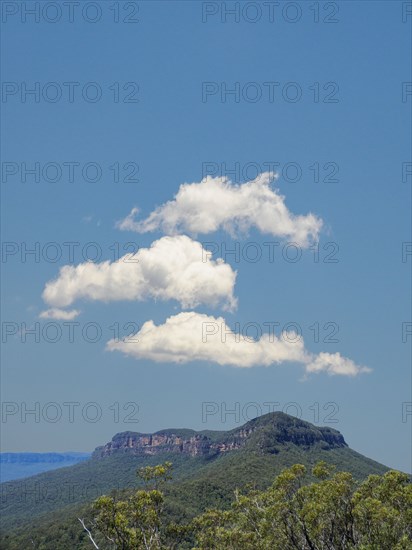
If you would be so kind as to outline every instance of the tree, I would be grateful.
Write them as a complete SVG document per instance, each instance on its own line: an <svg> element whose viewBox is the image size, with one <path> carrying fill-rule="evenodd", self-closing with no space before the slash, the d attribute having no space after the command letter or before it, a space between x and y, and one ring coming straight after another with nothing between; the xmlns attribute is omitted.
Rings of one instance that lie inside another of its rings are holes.
<svg viewBox="0 0 412 550"><path fill-rule="evenodd" d="M382 476L372 475L358 488L353 497L354 508L353 512L355 520L356 530L355 536L358 543L366 550L378 548L384 550L403 550L412 548L412 486L408 475L397 471L390 471Z"/></svg>
<svg viewBox="0 0 412 550"><path fill-rule="evenodd" d="M93 508L97 513L94 524L97 530L104 535L105 539L111 543L111 548L122 550L153 550L162 548L161 535L161 516L164 505L164 497L159 488L169 479L172 465L169 461L159 466L142 468L136 473L144 481L145 489L135 491L125 500L118 500L116 496L102 496L95 501ZM99 548L92 535L81 520L80 520L95 548Z"/></svg>
<svg viewBox="0 0 412 550"><path fill-rule="evenodd" d="M193 528L196 534L196 550L337 550L412 550L412 487L408 475L392 470L383 476L371 476L361 484L357 484L350 473L339 472L332 475L332 469L324 462L320 462L312 469L312 475L319 481L304 485L302 481L306 471L304 466L297 464L281 473L267 491L252 491L244 495L237 492L230 512L210 510L193 521Z"/></svg>
<svg viewBox="0 0 412 550"><path fill-rule="evenodd" d="M311 474L315 481L307 484L307 471L303 465L297 464L283 471L268 489L262 491L250 488L244 494L237 490L230 510L209 509L186 525L163 524L163 515L165 500L162 490L164 484L170 477L171 463L141 469L138 474L145 484L145 488L133 492L126 499L118 500L113 496L103 496L95 502L95 527L110 544L110 548L125 550L171 550L175 548L192 548L198 550L412 550L412 486L408 475L392 470L382 476L372 475L359 484L349 472L334 472L334 468L321 461L313 467ZM100 548L94 536L80 520L95 548Z"/></svg>

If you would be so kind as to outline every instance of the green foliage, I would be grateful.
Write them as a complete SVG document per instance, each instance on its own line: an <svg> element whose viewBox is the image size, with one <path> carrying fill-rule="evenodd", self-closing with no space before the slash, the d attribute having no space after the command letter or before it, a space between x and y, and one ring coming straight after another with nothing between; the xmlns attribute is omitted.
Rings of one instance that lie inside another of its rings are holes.
<svg viewBox="0 0 412 550"><path fill-rule="evenodd" d="M154 466L154 467L149 466L143 467L138 470L138 476L144 481L146 488L152 481L154 484L154 488L157 489L167 481L172 479L171 472L172 466L172 462L168 461L163 464Z"/></svg>
<svg viewBox="0 0 412 550"><path fill-rule="evenodd" d="M337 472L332 476L326 463L319 463L313 468L313 472L320 480L307 485L301 485L306 467L298 464L282 472L275 480L271 487L265 491L253 491L244 495L238 493L230 511L210 510L193 521L193 528L196 533L196 550L318 550L322 549L333 550L412 550L412 486L407 475L392 470L382 476L372 475L359 485L349 472Z"/></svg>
<svg viewBox="0 0 412 550"><path fill-rule="evenodd" d="M210 508L190 519L176 513L175 491L182 490L181 499L186 498L189 485L177 484L172 492L166 482L171 479L172 463L142 467L136 472L145 485L138 484L137 488L99 497L92 506L83 509L84 524L90 531L90 536L77 521L76 532L74 510L71 511L73 522L66 525L49 524L40 538L33 533L25 540L6 536L2 540L1 548L12 550L32 547L38 550L92 549L94 544L100 550L163 550L183 549L205 550L412 550L412 485L408 475L393 470L381 475L372 474L360 483L350 472L335 471L335 466L320 460L308 471L304 464L295 464L279 473L269 487L261 490L251 483L245 490L236 490L231 505L225 508Z"/></svg>
<svg viewBox="0 0 412 550"><path fill-rule="evenodd" d="M97 514L95 521L96 527L115 548L131 550L138 550L142 548L149 550L162 548L160 535L161 525L161 516L164 505L164 495L158 488L166 481L171 478L170 473L172 465L169 461L164 464L152 467L148 466L138 469L138 475L144 482L147 489L135 491L125 500L118 500L113 496L103 496L96 500L93 507ZM153 482L153 488L149 489L148 485Z"/></svg>

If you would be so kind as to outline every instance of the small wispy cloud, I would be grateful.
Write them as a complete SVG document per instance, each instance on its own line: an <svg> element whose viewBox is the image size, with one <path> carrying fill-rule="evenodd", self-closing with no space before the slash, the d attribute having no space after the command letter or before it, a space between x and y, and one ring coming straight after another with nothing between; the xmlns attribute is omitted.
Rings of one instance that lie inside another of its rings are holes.
<svg viewBox="0 0 412 550"><path fill-rule="evenodd" d="M43 319L66 320L71 320L77 317L81 312L75 309L71 310L65 310L57 308L52 308L47 310L43 311L39 314L39 318Z"/></svg>

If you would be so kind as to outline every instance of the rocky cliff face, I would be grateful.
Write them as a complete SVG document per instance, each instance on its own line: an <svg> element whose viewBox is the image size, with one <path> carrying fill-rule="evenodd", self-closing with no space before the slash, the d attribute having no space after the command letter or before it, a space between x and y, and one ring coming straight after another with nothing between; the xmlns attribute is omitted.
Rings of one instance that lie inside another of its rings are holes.
<svg viewBox="0 0 412 550"><path fill-rule="evenodd" d="M160 432L155 434L144 434L125 432L116 435L110 442L103 446L96 449L93 454L93 458L102 458L110 455L116 452L130 452L137 455L154 455L162 453L173 452L183 453L193 457L198 456L207 456L214 455L237 449L243 446L246 436L240 437L236 440L224 442L215 442L210 438L203 434L194 432L192 436L182 436L171 432L165 433Z"/></svg>
<svg viewBox="0 0 412 550"><path fill-rule="evenodd" d="M214 456L246 447L265 453L276 453L283 447L294 445L307 448L318 444L325 449L347 446L343 437L338 431L330 428L319 428L307 422L292 417L282 413L272 413L250 421L240 428L226 432L198 432L191 430L166 430L151 434L144 434L133 432L125 432L117 434L104 446L96 448L92 456L97 459L105 457L117 452L127 452L137 455L154 455L164 453L182 453L193 457L200 456Z"/></svg>

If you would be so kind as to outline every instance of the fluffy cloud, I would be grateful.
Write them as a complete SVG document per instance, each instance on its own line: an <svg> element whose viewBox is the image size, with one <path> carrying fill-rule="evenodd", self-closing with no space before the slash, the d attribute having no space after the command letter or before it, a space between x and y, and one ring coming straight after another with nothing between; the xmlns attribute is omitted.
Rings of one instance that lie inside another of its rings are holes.
<svg viewBox="0 0 412 550"><path fill-rule="evenodd" d="M343 357L338 353L331 354L329 353L321 352L311 360L311 361L306 367L306 371L309 373L314 373L325 372L332 375L343 375L354 376L362 372L371 372L371 368L356 365L351 359Z"/></svg>
<svg viewBox="0 0 412 550"><path fill-rule="evenodd" d="M284 202L285 198L269 185L276 176L272 173L266 171L254 180L238 185L223 177L207 177L200 182L181 185L174 199L158 207L144 220L136 221L138 209L134 208L128 216L118 224L119 229L135 231L141 233L160 230L169 235L187 232L191 234L207 234L222 228L232 235L238 232L244 233L253 227L267 234L296 242L302 246L307 246L317 238L322 225L322 220L313 214L295 215L289 211Z"/></svg>
<svg viewBox="0 0 412 550"><path fill-rule="evenodd" d="M288 362L302 363L306 372L326 372L331 375L335 374L351 376L371 370L359 366L338 354L322 353L316 356L305 351L303 340L290 335L277 337L272 330L260 335L258 339L251 338L247 331L233 332L222 317L217 318L194 312L184 312L166 319L165 324L157 326L151 321L146 322L136 334L122 340L112 340L107 343L107 350L121 352L139 359L147 359L159 362L185 363L191 361L205 361L245 368L257 366L266 366Z"/></svg>
<svg viewBox="0 0 412 550"><path fill-rule="evenodd" d="M210 252L203 249L201 244L186 236L162 237L149 247L141 249L135 254L127 254L115 262L106 261L99 263L86 262L75 266L62 266L57 278L47 283L43 292L43 298L47 304L57 307L67 307L77 300L83 298L107 302L117 300L143 300L149 298L164 300L177 300L183 308L194 307L200 304L216 306L223 302L226 309L232 309L237 305L233 293L237 273L222 260L212 260Z"/></svg>
<svg viewBox="0 0 412 550"><path fill-rule="evenodd" d="M65 310L57 308L52 308L41 312L39 316L42 319L70 320L76 318L80 313L80 311L75 309L71 310Z"/></svg>

